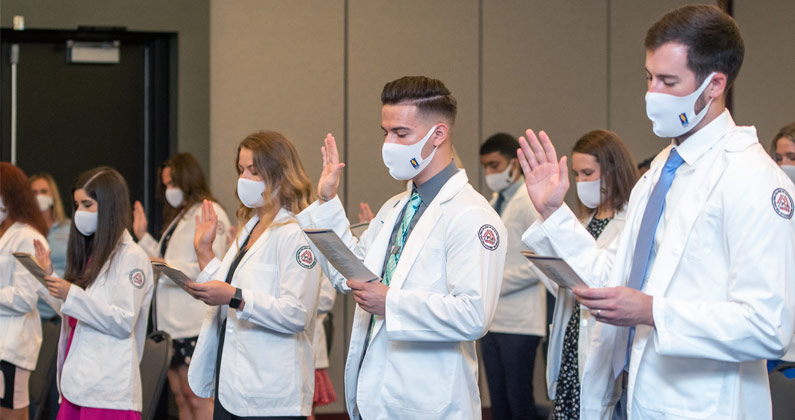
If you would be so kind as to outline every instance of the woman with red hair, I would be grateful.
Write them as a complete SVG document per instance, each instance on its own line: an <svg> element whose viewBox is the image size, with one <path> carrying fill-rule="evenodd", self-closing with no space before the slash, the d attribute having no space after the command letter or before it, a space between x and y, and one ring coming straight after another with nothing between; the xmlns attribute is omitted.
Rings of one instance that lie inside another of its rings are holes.
<svg viewBox="0 0 795 420"><path fill-rule="evenodd" d="M28 385L30 374L35 367L42 339L41 326L36 305L39 291L44 289L37 281L13 256L13 252L35 253L34 239L46 244L47 227L25 174L18 167L6 162L0 162L0 418L7 420L27 419L29 402Z"/></svg>

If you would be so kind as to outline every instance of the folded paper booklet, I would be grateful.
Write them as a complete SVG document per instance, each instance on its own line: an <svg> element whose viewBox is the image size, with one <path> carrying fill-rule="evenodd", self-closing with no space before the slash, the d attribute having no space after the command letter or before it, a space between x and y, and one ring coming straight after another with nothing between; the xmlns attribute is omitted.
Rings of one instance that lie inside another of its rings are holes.
<svg viewBox="0 0 795 420"><path fill-rule="evenodd" d="M365 282L380 281L380 277L372 273L353 253L342 241L333 230L327 229L305 229L304 232L322 254L332 265L337 270L348 280Z"/></svg>
<svg viewBox="0 0 795 420"><path fill-rule="evenodd" d="M13 252L13 256L42 284L46 287L47 286L44 277L48 275L44 270L36 261L31 254L22 252Z"/></svg>
<svg viewBox="0 0 795 420"><path fill-rule="evenodd" d="M562 258L543 256L538 255L530 251L522 251L522 254L529 260L541 271L549 278L559 285L565 288L571 289L578 286L589 287Z"/></svg>
<svg viewBox="0 0 795 420"><path fill-rule="evenodd" d="M194 281L178 269L173 267L162 261L152 261L151 263L154 271L163 274L171 280L176 284L181 287L185 287L186 284Z"/></svg>

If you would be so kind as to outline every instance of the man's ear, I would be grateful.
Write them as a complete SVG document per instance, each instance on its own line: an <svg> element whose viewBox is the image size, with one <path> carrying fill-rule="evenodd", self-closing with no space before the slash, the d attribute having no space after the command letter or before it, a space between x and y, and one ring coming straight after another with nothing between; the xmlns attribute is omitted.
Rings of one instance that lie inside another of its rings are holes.
<svg viewBox="0 0 795 420"><path fill-rule="evenodd" d="M439 146L448 138L449 134L449 127L446 122L441 122L437 124L433 134L432 135L432 142L435 148Z"/></svg>
<svg viewBox="0 0 795 420"><path fill-rule="evenodd" d="M716 72L709 84L707 88L707 94L709 98L717 98L726 93L728 84L728 79L725 73L720 72Z"/></svg>

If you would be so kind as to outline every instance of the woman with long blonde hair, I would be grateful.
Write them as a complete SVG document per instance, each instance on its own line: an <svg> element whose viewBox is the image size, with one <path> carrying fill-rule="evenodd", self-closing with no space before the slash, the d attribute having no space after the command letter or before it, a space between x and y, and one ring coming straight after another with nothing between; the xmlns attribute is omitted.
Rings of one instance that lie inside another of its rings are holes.
<svg viewBox="0 0 795 420"><path fill-rule="evenodd" d="M320 286L320 270L294 215L309 205L313 199L313 189L292 143L280 133L264 131L248 135L237 148L236 163L238 175L237 194L242 204L238 211L239 235L222 260L212 252L212 245L217 229L217 217L209 203L205 201L197 225L194 244L201 272L196 282L188 284L187 290L198 299L214 307L205 319L189 371L189 383L196 395L203 397L215 396L214 419L257 418L304 418L310 415L314 388L314 374L312 341Z"/></svg>

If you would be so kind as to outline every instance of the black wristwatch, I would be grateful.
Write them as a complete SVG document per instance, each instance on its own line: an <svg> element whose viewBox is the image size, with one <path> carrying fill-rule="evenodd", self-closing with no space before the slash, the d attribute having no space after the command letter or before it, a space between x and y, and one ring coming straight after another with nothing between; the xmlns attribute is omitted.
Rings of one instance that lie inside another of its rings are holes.
<svg viewBox="0 0 795 420"><path fill-rule="evenodd" d="M242 291L240 288L236 288L235 292L229 303L229 307L235 309L239 309L242 303Z"/></svg>

